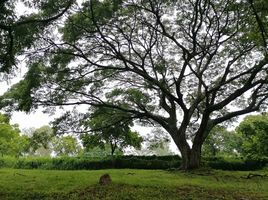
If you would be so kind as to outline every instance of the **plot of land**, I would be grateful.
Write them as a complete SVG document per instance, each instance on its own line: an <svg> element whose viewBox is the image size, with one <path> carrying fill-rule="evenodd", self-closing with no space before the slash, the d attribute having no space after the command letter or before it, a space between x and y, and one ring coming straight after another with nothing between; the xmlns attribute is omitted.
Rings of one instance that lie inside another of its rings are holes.
<svg viewBox="0 0 268 200"><path fill-rule="evenodd" d="M132 170L128 169L112 170L70 171L41 170L0 169L0 200L24 200L28 199L41 200L67 199L74 200L98 199L141 200L159 199L198 200L212 199L215 200L263 200L268 199L268 178L264 176L252 176L248 177L248 174L256 174L265 175L268 171L248 172L212 171L202 170L188 173L177 171L145 170ZM100 186L98 183L99 177L105 173L110 173L112 180L112 184L105 186Z"/></svg>

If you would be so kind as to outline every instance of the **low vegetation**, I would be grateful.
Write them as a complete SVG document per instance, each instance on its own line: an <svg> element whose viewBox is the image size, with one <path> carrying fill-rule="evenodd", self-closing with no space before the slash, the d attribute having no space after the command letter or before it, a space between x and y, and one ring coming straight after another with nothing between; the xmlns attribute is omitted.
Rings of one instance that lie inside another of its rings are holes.
<svg viewBox="0 0 268 200"><path fill-rule="evenodd" d="M221 200L225 199L232 200L264 200L268 198L268 182L267 171L259 171L249 172L251 171L238 172L211 170L204 169L191 172L175 171L152 170L112 169L107 170L73 171L39 170L0 169L0 199L11 200L37 199L40 200L68 199L72 200L101 199L117 199L128 200L133 199L137 200L158 199L195 200L216 199ZM98 181L100 176L105 173L109 173L112 179L112 183L107 186L99 186ZM258 174L263 176L249 176L249 174Z"/></svg>
<svg viewBox="0 0 268 200"><path fill-rule="evenodd" d="M53 158L49 157L24 157L20 158L8 157L0 157L0 168L32 169L39 169L62 170L75 170L92 169L90 170L99 169L164 169L179 168L181 162L181 158L177 155L163 156L136 156L128 155L130 156L100 157L57 157ZM268 157L260 159L250 160L239 158L215 157L208 157L203 159L202 163L203 167L209 167L215 169L240 171L255 170L259 170L263 168L268 165Z"/></svg>

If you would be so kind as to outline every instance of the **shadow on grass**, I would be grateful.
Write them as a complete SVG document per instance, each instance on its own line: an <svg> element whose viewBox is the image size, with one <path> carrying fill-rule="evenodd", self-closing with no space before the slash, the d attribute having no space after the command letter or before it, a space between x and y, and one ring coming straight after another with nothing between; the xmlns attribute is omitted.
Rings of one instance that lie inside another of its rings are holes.
<svg viewBox="0 0 268 200"><path fill-rule="evenodd" d="M147 187L135 185L117 184L112 183L112 184L105 186L95 185L87 188L75 190L69 193L56 193L52 194L42 193L25 193L21 195L17 194L18 195L12 194L3 196L2 197L0 193L0 199L7 200L266 200L258 194L248 193L243 193L239 192L231 193L229 191L219 190L213 190L205 189L201 187L195 186L169 187Z"/></svg>
<svg viewBox="0 0 268 200"><path fill-rule="evenodd" d="M68 199L73 200L163 200L225 200L263 200L265 199L258 195L260 194L244 193L239 192L231 193L229 191L217 190L210 190L195 186L185 186L177 188L173 187L168 188L166 187L147 187L135 185L116 184L112 184L107 186L103 186L97 185L80 190L76 190L72 192L67 195L59 196L58 194L51 197L54 199L64 200Z"/></svg>

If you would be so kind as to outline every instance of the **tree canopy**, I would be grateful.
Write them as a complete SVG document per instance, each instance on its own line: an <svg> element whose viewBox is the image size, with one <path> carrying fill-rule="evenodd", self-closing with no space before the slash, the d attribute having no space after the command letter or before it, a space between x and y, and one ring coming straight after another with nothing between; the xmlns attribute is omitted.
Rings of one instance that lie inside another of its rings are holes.
<svg viewBox="0 0 268 200"><path fill-rule="evenodd" d="M65 20L53 23L53 27L58 31L58 35L44 31L44 35L39 35L39 40L37 52L29 64L29 70L24 79L2 97L2 104L8 105L10 103L16 108L28 111L32 108L40 105L47 106L87 105L92 113L91 107L115 109L121 112L125 112L127 117L137 123L147 123L160 125L171 135L182 155L182 168L187 169L200 167L201 148L210 131L217 125L244 114L266 108L268 95L267 90L267 64L268 60L267 49L267 2L263 0L248 1L210 0L184 0L180 1L164 0L133 1L129 0L92 0L73 7L66 15ZM192 138L193 142L192 148L187 142L187 138Z"/></svg>
<svg viewBox="0 0 268 200"><path fill-rule="evenodd" d="M36 46L35 42L40 39L39 34L45 30L45 27L49 27L53 22L63 16L63 15L70 7L74 1L53 1L49 0L37 1L30 1L26 0L22 1L14 0L2 0L0 3L0 72L6 72L10 73L13 67L17 65L17 55L25 55L25 50L31 50L33 45ZM28 10L28 13L24 14L16 12L21 9ZM32 52L28 51L28 57Z"/></svg>
<svg viewBox="0 0 268 200"><path fill-rule="evenodd" d="M247 116L239 125L236 130L243 138L242 149L242 155L252 158L255 158L268 157L268 145L267 147L268 141L268 115L266 112L265 114L259 115L255 115Z"/></svg>

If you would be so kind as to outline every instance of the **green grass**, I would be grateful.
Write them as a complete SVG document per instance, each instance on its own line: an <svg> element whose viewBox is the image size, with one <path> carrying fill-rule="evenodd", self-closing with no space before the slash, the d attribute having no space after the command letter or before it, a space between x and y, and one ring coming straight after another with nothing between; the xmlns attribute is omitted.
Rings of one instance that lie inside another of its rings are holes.
<svg viewBox="0 0 268 200"><path fill-rule="evenodd" d="M142 170L122 169L118 170L114 169L109 170L73 171L39 170L0 169L0 200L22 200L26 199L41 200L69 200L83 200L90 199L94 200L101 199L138 200L164 199L177 200L203 200L207 199L218 200L263 200L268 199L268 177L254 177L246 180L246 176L250 173L259 174L267 174L267 171L242 172L238 171L233 172L229 171L207 170L200 170L189 173L177 171L147 170ZM99 177L105 173L110 173L112 180L112 184L108 186L98 186Z"/></svg>

